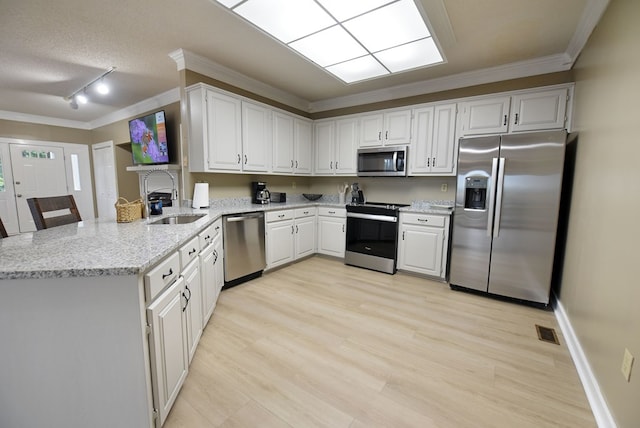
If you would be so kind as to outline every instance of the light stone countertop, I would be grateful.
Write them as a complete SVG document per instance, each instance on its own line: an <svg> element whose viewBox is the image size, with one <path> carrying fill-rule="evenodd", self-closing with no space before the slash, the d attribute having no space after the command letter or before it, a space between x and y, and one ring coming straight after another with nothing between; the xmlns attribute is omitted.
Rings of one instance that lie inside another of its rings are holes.
<svg viewBox="0 0 640 428"><path fill-rule="evenodd" d="M268 211L313 206L345 207L330 198L323 198L316 202L301 200L263 205L251 204L247 197L233 200L214 201L209 209L174 208L164 208L163 215L126 223L93 219L40 231L12 236L0 240L0 280L104 276L109 275L140 275L194 237L221 216L256 211ZM153 225L148 223L170 215L200 213L207 214L202 218L189 224ZM448 215L452 210L431 207L428 203L415 203L408 207L402 208L401 211Z"/></svg>

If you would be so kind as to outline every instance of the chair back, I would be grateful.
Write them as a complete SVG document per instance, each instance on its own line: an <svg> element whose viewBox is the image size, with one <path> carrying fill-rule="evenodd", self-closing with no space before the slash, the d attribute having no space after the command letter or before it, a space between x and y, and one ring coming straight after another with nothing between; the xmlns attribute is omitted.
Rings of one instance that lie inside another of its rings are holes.
<svg viewBox="0 0 640 428"><path fill-rule="evenodd" d="M1 218L0 221L0 238L4 238L8 237L8 233L7 233L5 228L3 224Z"/></svg>
<svg viewBox="0 0 640 428"><path fill-rule="evenodd" d="M26 199L31 211L37 230L47 229L53 227L78 222L82 220L74 199L72 194L63 196L32 198Z"/></svg>

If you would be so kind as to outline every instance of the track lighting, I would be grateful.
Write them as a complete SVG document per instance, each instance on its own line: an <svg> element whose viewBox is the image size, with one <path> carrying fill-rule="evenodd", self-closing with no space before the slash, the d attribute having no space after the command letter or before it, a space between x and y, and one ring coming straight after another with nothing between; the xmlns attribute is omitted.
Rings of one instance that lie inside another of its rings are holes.
<svg viewBox="0 0 640 428"><path fill-rule="evenodd" d="M102 95L105 95L109 93L109 88L104 81L105 77L114 71L115 71L116 67L111 67L99 76L87 84L75 91L71 95L64 97L65 101L68 101L71 108L75 110L78 109L78 104L86 104L88 101L87 89L88 89L93 85L97 83L96 88L96 92Z"/></svg>

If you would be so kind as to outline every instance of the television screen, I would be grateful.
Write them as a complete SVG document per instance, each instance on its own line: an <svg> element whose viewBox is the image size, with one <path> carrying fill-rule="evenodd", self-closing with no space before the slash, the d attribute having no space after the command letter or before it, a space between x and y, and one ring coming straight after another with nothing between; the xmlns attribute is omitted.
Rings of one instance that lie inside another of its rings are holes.
<svg viewBox="0 0 640 428"><path fill-rule="evenodd" d="M159 111L155 113L129 121L129 126L133 158L134 165L149 164L164 164L169 163L169 158L167 136L164 111Z"/></svg>

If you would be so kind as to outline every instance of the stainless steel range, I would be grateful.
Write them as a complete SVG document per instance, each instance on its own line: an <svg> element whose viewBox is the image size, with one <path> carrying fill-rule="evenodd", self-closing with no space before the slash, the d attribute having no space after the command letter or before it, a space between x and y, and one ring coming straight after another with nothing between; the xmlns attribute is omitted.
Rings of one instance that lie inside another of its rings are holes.
<svg viewBox="0 0 640 428"><path fill-rule="evenodd" d="M361 267L391 274L396 273L396 262L399 208L408 205L369 202L365 203L351 204L346 206L347 214L346 243L345 264Z"/></svg>

